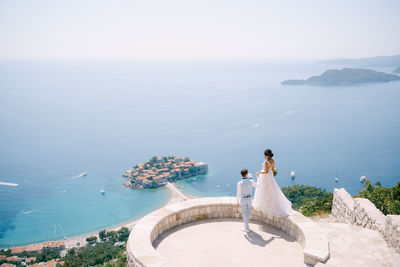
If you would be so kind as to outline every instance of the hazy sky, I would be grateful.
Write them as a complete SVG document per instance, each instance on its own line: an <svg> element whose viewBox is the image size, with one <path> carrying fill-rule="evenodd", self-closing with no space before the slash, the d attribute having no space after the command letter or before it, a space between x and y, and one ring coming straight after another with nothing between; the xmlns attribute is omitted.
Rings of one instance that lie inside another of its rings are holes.
<svg viewBox="0 0 400 267"><path fill-rule="evenodd" d="M303 0L284 1L250 0L145 0L141 1L127 0L67 0L63 1L55 0L0 0L0 58L64 59L121 58L147 60L237 59L294 58L300 59L310 58L359 57L370 56L400 54L400 1L373 0Z"/></svg>

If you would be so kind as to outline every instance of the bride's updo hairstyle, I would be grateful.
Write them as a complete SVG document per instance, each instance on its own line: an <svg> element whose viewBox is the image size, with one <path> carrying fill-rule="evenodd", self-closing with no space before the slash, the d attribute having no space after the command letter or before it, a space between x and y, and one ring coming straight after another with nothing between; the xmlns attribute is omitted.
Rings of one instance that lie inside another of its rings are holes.
<svg viewBox="0 0 400 267"><path fill-rule="evenodd" d="M267 156L271 157L271 159L274 155L271 150L272 149L267 149L264 151L264 155Z"/></svg>

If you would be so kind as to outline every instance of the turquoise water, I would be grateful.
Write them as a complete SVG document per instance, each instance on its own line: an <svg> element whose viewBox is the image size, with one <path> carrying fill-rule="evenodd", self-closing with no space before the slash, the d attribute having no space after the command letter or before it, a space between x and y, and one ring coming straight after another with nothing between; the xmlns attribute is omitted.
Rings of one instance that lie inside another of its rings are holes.
<svg viewBox="0 0 400 267"><path fill-rule="evenodd" d="M114 62L20 62L0 62L0 181L19 183L18 187L0 186L0 248L72 236L97 230L141 216L161 206L167 201L169 194L165 189L139 190L123 187L125 180L121 175L124 170L155 155L169 155L188 156L197 161L208 162L210 170L209 174L178 182L178 186L186 193L201 196L234 195L240 169L246 168L254 173L262 167L264 149L270 147L274 151L278 170L277 182L282 186L297 184L313 185L332 191L335 186L344 187L354 195L360 188L359 176L365 175L373 181L380 180L383 185L391 186L400 180L398 175L400 118L400 83L395 83L339 87L287 87L279 85L282 80L293 78L303 78L322 73L328 66L304 62L144 63ZM88 171L88 176L75 179L70 179L84 171ZM292 181L289 176L292 169L296 170L296 180ZM102 188L107 192L104 196L99 193ZM334 183L334 177L339 177L339 183Z"/></svg>

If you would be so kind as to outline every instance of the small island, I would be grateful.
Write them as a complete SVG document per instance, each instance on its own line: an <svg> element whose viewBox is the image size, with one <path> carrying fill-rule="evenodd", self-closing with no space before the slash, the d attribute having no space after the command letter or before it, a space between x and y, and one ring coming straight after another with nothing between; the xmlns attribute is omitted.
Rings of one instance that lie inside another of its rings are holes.
<svg viewBox="0 0 400 267"><path fill-rule="evenodd" d="M391 56L379 56L363 58L343 58L333 59L321 61L319 63L323 64L348 66L367 67L388 67L399 66L400 64L400 55L395 55Z"/></svg>
<svg viewBox="0 0 400 267"><path fill-rule="evenodd" d="M306 80L287 80L280 83L283 85L309 85L326 86L349 85L353 85L365 83L380 83L400 80L400 76L385 73L367 69L351 68L344 68L340 70L328 70L319 76L313 76Z"/></svg>
<svg viewBox="0 0 400 267"><path fill-rule="evenodd" d="M136 188L155 188L166 185L169 182L175 182L175 181L207 173L208 171L208 164L201 162L195 162L188 157L184 158L175 156L161 157L154 156L147 162L138 164L132 168L134 169L126 170L123 176L129 178L124 185Z"/></svg>

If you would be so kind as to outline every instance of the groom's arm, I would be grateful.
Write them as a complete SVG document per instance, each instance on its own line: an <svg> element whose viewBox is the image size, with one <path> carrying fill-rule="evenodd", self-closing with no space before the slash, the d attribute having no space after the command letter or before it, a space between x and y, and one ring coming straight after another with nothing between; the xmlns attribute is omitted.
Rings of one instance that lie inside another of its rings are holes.
<svg viewBox="0 0 400 267"><path fill-rule="evenodd" d="M241 191L239 183L237 183L237 202L238 206L240 202Z"/></svg>
<svg viewBox="0 0 400 267"><path fill-rule="evenodd" d="M252 186L257 188L259 186L258 183L256 183L252 178Z"/></svg>

